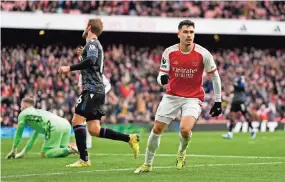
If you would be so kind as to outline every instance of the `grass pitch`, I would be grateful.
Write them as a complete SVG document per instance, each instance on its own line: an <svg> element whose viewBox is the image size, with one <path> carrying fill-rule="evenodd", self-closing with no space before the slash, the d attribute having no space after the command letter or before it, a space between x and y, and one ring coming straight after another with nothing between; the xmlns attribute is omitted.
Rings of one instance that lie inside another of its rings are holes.
<svg viewBox="0 0 285 182"><path fill-rule="evenodd" d="M41 159L39 153L42 141L38 140L30 153L26 154L25 158L21 159L5 160L6 154L10 151L12 143L12 139L2 139L1 166L1 181L42 182L67 182L100 181L125 182L132 181L136 182L145 181L165 182L196 181L229 181L233 182L256 181L264 181L285 182L285 131L270 133L258 133L257 137L254 141L250 139L249 133L241 133L235 134L234 139L230 140L221 139L222 132L195 132L187 152L186 168L181 170L176 170L174 166L179 142L179 138L178 133L167 133L163 134L161 144L154 162L154 171L144 174L133 174L133 171L144 162L144 155L148 134L149 133L141 134L141 155L135 160L132 155L130 147L125 143L103 139L93 138L93 148L89 149L92 167L76 168L66 168L65 165L75 162L80 156L69 156L65 158L51 159ZM28 139L22 139L18 152L25 144Z"/></svg>

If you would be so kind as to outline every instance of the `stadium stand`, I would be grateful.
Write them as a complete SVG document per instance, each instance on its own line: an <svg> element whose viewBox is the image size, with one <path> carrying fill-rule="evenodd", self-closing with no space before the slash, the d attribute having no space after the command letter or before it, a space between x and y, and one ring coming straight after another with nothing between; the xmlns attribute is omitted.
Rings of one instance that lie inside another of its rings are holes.
<svg viewBox="0 0 285 182"><path fill-rule="evenodd" d="M60 76L56 74L58 65L63 65L73 62L78 62L76 55L76 47L60 46L34 47L36 46L21 45L15 47L7 46L2 47L1 52L1 58L2 62L1 71L1 89L2 97L1 116L3 119L2 125L6 126L10 126L17 123L17 116L19 112L20 99L25 95L37 96L37 107L49 110L70 120L72 116L73 105L80 90L77 85L79 73L75 72ZM105 123L151 122L162 95L162 89L156 82L163 46L152 49L148 47L140 47L125 45L109 45L105 50L105 74L113 86L107 97L106 102L107 117L105 119ZM238 49L224 49L212 52L216 61L223 85L227 85L227 87L223 87L223 93L224 107L228 108L229 97L233 88L230 86L235 75L235 68L240 65L246 70L245 75L248 84L247 89L248 91L247 100L250 110L257 119L262 117L262 120L275 120L284 115L285 109L283 104L285 101L284 91L285 93L285 53L284 49L278 49L273 51L269 49L240 48ZM207 122L210 118L208 112L213 101L210 99L213 92L212 84L209 76L205 74L204 79L204 87L206 95L200 122ZM226 115L219 117L219 119L225 119ZM228 109L224 110L227 114ZM275 82L277 91L274 86Z"/></svg>
<svg viewBox="0 0 285 182"><path fill-rule="evenodd" d="M186 1L89 1L91 2L81 1L26 1L6 2L7 1L1 3L1 11L19 11L43 13L56 13L85 14L108 15L120 15L143 16L181 17L214 18L243 19L259 19L281 21L285 21L285 1L244 1L236 2L232 1L222 2L211 1L213 2L201 1L188 2Z"/></svg>

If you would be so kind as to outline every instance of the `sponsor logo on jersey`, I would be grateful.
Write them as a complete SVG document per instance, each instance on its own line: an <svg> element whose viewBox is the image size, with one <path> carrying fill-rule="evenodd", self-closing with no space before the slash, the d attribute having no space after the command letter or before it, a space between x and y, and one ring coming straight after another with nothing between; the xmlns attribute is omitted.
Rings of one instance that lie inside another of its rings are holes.
<svg viewBox="0 0 285 182"><path fill-rule="evenodd" d="M198 71L198 69L188 69L173 67L172 70L174 73L175 77L180 78L193 78L194 76Z"/></svg>

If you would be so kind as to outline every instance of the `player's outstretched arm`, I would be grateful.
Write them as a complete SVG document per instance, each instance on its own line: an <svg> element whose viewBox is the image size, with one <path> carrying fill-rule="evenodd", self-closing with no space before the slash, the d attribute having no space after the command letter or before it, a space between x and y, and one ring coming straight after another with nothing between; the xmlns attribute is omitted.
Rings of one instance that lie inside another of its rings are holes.
<svg viewBox="0 0 285 182"><path fill-rule="evenodd" d="M67 73L71 71L80 70L82 70L90 68L93 64L92 65L93 60L91 59L87 59L80 62L80 63L69 66L61 66L58 71L60 73Z"/></svg>
<svg viewBox="0 0 285 182"><path fill-rule="evenodd" d="M24 116L23 116L20 114L18 118L18 126L15 137L14 138L12 149L8 154L7 153L6 159L11 159L15 158L16 153L18 145L19 145L21 139L25 124Z"/></svg>
<svg viewBox="0 0 285 182"><path fill-rule="evenodd" d="M96 60L97 59L93 56L91 57L86 57L88 58L82 61L77 64L71 65L70 67L70 71L81 70L87 69L91 67Z"/></svg>
<svg viewBox="0 0 285 182"><path fill-rule="evenodd" d="M32 149L33 145L37 139L39 135L40 134L36 131L35 130L32 136L29 141L28 141L26 145L21 152L15 155L15 158L20 158L24 157L24 154Z"/></svg>
<svg viewBox="0 0 285 182"><path fill-rule="evenodd" d="M98 56L98 49L95 45L91 44L88 44L86 48L86 53L87 55L85 59L77 64L76 64L69 66L61 66L58 71L60 73L66 73L70 71L81 70L87 69L94 65L96 63ZM82 53L82 50L81 51Z"/></svg>

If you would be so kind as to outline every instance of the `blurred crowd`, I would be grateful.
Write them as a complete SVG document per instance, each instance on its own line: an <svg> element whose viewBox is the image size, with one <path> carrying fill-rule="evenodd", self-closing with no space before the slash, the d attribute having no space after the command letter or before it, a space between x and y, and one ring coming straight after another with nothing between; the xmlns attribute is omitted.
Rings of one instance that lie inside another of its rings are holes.
<svg viewBox="0 0 285 182"><path fill-rule="evenodd" d="M10 126L17 123L17 117L19 113L20 100L27 95L36 97L36 108L45 109L64 117L71 121L74 105L80 93L80 89L78 83L79 72L77 71L61 75L56 74L60 65L68 65L79 62L77 56L75 47L55 46L41 47L22 45L17 47L2 47L1 52L1 58L2 62L1 69L1 124L5 126ZM136 47L128 45L111 45L105 48L105 66L104 71L112 86L111 90L107 95L105 109L108 115L102 120L106 123L131 123L135 122L146 123L153 121L156 110L165 90L157 84L156 78L158 74L161 56L164 48L159 46L153 49L146 47ZM211 51L217 64L222 82L223 91L222 95L225 114L215 119L222 120L226 119L231 100L233 88L233 80L236 75L236 68L240 66L244 68L247 85L247 104L252 115L256 120L271 121L280 121L284 115L285 111L284 105L285 101L285 50L283 49L273 51L268 49L262 50L251 48L245 49L235 49ZM206 95L201 116L198 122L210 122L212 118L208 114L210 108L213 104L213 88L211 79L209 75L204 74L204 88Z"/></svg>
<svg viewBox="0 0 285 182"><path fill-rule="evenodd" d="M130 1L128 0L118 1L65 1L61 0L57 1L51 1L43 0L41 1L18 1L14 2L6 1L1 3L1 10L6 11L24 11L29 12L52 13L90 14L103 15L121 15L144 16L180 17L214 18L252 19L261 19L281 21L285 21L285 1L268 1L270 0L262 1L192 1L194 2L186 1Z"/></svg>

